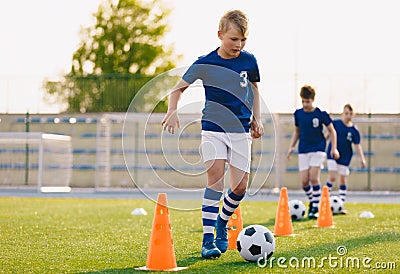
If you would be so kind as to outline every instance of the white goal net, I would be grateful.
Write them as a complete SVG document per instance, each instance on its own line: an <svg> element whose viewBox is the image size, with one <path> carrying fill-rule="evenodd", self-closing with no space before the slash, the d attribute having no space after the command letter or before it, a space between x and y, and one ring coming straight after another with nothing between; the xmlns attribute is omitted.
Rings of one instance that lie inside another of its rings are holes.
<svg viewBox="0 0 400 274"><path fill-rule="evenodd" d="M70 191L70 181L72 173L73 161L72 145L70 136L55 134L49 134L38 132L0 132L0 186L37 186L38 190L43 192L54 191Z"/></svg>

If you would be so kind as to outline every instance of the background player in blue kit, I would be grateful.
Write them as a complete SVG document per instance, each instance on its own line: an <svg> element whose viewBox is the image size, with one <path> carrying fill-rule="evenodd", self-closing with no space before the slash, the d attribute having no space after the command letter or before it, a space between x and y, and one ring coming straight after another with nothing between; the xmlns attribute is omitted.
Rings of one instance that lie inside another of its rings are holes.
<svg viewBox="0 0 400 274"><path fill-rule="evenodd" d="M352 148L353 144L360 159L362 168L366 167L366 163L362 147L360 143L361 139L359 131L353 123L352 119L354 116L353 108L350 104L346 104L343 109L342 118L333 121L333 125L337 133L337 148L340 154L340 158L336 159L336 160L331 157L330 153L332 146L330 142L327 151L327 162L329 175L326 184L331 191L336 179L336 174L339 173L339 196L344 203L346 199L347 189L347 178L350 174L349 167L353 154L353 150ZM340 213L345 214L348 212L343 208Z"/></svg>
<svg viewBox="0 0 400 274"><path fill-rule="evenodd" d="M201 254L206 259L218 257L227 250L228 245L227 230L227 222L244 197L249 179L252 136L258 139L264 132L260 114L260 99L257 84L260 80L260 76L257 61L253 55L243 50L248 36L248 18L242 11L234 10L226 13L220 20L218 35L221 42L220 47L208 54L201 57L193 63L170 93L167 113L162 122L163 128L169 132L174 134L175 127L180 125L177 114L177 104L182 92L191 84L198 79L202 80L206 99L201 122L202 126L201 153L207 170L207 183L202 202L202 213L203 235ZM225 168L225 163L229 163L230 177L230 187L224 199L222 208L219 214L219 203L223 193Z"/></svg>
<svg viewBox="0 0 400 274"><path fill-rule="evenodd" d="M325 150L326 148L326 140L323 131L323 125L326 126L330 134L332 147L331 154L334 159L339 158L339 153L336 147L336 132L332 124L332 120L326 111L322 111L317 107L313 106L315 95L315 89L308 85L306 85L301 88L300 94L303 108L298 109L294 112L295 128L287 155L289 161L297 143L299 139L298 150L298 163L303 189L310 200L310 204L308 218L318 218L318 209L321 192L320 175L321 166L325 160L326 156Z"/></svg>

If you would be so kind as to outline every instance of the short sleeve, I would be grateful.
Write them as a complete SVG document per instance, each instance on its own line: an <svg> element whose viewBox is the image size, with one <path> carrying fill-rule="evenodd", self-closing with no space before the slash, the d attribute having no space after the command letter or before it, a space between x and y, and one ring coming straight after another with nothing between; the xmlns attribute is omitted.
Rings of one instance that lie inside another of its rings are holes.
<svg viewBox="0 0 400 274"><path fill-rule="evenodd" d="M355 127L354 126L355 131L354 129L353 143L357 145L360 144L361 138L359 130Z"/></svg>
<svg viewBox="0 0 400 274"><path fill-rule="evenodd" d="M254 63L254 67L248 72L249 76L250 83L251 82L260 82L260 75L258 65L256 58L252 55L252 59Z"/></svg>
<svg viewBox="0 0 400 274"><path fill-rule="evenodd" d="M328 113L325 111L322 112L323 120L323 124L327 126L332 123L332 120Z"/></svg>
<svg viewBox="0 0 400 274"><path fill-rule="evenodd" d="M183 80L190 84L191 84L197 80L200 79L202 79L203 71L202 66L200 65L196 62L194 62L188 69L184 74L182 77Z"/></svg>
<svg viewBox="0 0 400 274"><path fill-rule="evenodd" d="M297 109L294 113L294 123L297 128L299 126L298 121L298 113Z"/></svg>

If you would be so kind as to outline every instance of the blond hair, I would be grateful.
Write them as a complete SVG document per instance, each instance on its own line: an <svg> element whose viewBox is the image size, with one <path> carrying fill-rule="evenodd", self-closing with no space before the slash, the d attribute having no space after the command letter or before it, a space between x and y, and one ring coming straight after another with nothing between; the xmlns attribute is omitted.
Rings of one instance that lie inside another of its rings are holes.
<svg viewBox="0 0 400 274"><path fill-rule="evenodd" d="M243 36L246 37L248 34L248 20L249 22L247 15L243 12L239 10L233 10L226 12L221 18L219 24L219 29L222 33L226 33L232 25L241 31Z"/></svg>

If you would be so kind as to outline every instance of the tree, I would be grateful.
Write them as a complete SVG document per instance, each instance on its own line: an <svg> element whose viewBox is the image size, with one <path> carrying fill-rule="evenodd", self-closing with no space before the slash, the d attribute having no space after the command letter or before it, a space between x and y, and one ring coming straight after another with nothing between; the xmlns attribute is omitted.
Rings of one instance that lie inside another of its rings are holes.
<svg viewBox="0 0 400 274"><path fill-rule="evenodd" d="M81 30L81 42L78 48L72 56L72 65L70 73L64 76L63 80L58 82L44 81L48 99L65 102L69 111L91 112L96 111L126 111L130 102L139 89L153 76L162 72L167 71L175 67L175 60L180 57L174 56L172 48L162 44L162 40L168 30L167 18L171 11L161 5L160 0L142 2L138 0L107 0L99 6L98 11L94 14L95 25ZM165 110L157 108L161 111Z"/></svg>

